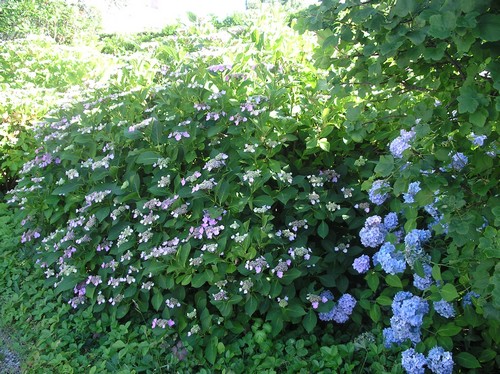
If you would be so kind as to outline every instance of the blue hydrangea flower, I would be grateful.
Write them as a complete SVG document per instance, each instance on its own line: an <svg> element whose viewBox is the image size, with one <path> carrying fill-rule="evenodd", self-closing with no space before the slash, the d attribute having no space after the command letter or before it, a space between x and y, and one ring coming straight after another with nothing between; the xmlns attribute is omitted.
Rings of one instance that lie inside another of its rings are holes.
<svg viewBox="0 0 500 374"><path fill-rule="evenodd" d="M370 247L374 248L378 246L383 243L387 232L384 226L383 226L381 217L377 216L371 216L366 219L364 227L360 231L359 236L360 234L361 243L366 247Z"/></svg>
<svg viewBox="0 0 500 374"><path fill-rule="evenodd" d="M416 352L412 347L402 352L402 365L406 372L410 374L424 374L425 370L425 366L427 365L427 361L424 355L421 353Z"/></svg>
<svg viewBox="0 0 500 374"><path fill-rule="evenodd" d="M441 301L435 301L433 302L434 310L440 315L446 318L451 318L455 316L455 310L452 304L444 300L439 300Z"/></svg>
<svg viewBox="0 0 500 374"><path fill-rule="evenodd" d="M394 245L387 241L373 257L373 261L374 265L380 264L385 272L393 275L404 272L406 268L406 263L405 258L403 253L397 251Z"/></svg>
<svg viewBox="0 0 500 374"><path fill-rule="evenodd" d="M414 203L414 198L416 194L420 191L421 191L420 183L418 180L417 182L413 182L409 185L407 193L403 194L404 203L411 204L409 203Z"/></svg>
<svg viewBox="0 0 500 374"><path fill-rule="evenodd" d="M390 349L393 344L397 344L398 345L404 342L396 338L394 332L392 328L385 328L383 331L384 344L385 348Z"/></svg>
<svg viewBox="0 0 500 374"><path fill-rule="evenodd" d="M486 135L477 135L472 132L468 137L469 139L474 145L478 146L482 146L484 145L484 141L488 138L487 137Z"/></svg>
<svg viewBox="0 0 500 374"><path fill-rule="evenodd" d="M392 305L393 315L390 320L391 324L391 329L384 332L385 345L389 346L393 343L401 343L409 339L412 343L416 344L421 341L421 327L424 315L429 312L429 307L427 301L406 291L399 291L394 297Z"/></svg>
<svg viewBox="0 0 500 374"><path fill-rule="evenodd" d="M384 217L384 221L383 223L386 230L390 231L395 229L398 225L398 217L396 213L392 212L390 212Z"/></svg>
<svg viewBox="0 0 500 374"><path fill-rule="evenodd" d="M359 273L362 274L367 272L370 268L370 257L367 255L362 255L354 260L352 265L355 270Z"/></svg>
<svg viewBox="0 0 500 374"><path fill-rule="evenodd" d="M334 321L338 323L345 323L349 318L357 302L350 294L344 294L338 301L336 305L328 312L319 312L319 319L323 321ZM333 294L331 299L333 301Z"/></svg>
<svg viewBox="0 0 500 374"><path fill-rule="evenodd" d="M404 239L405 243L405 256L406 260L411 267L413 267L415 262L419 260L423 262L427 262L429 256L425 254L423 248L423 244L428 241L431 237L431 232L428 230L424 230L414 229L407 234Z"/></svg>
<svg viewBox="0 0 500 374"><path fill-rule="evenodd" d="M390 195L386 192L380 192L380 190L389 188L389 184L386 182L382 180L378 180L374 181L369 191L369 200L373 203L377 205L380 205L384 203L389 196Z"/></svg>
<svg viewBox="0 0 500 374"><path fill-rule="evenodd" d="M450 166L454 169L458 171L462 170L467 164L468 162L468 157L464 155L464 154L460 152L457 152L452 155L452 161Z"/></svg>
<svg viewBox="0 0 500 374"><path fill-rule="evenodd" d="M402 154L406 149L410 148L410 143L414 138L416 134L413 130L409 131L401 130L400 132L400 136L397 137L390 143L389 148L392 155L396 158L403 158Z"/></svg>
<svg viewBox="0 0 500 374"><path fill-rule="evenodd" d="M428 264L423 264L424 271L425 277L421 277L417 274L412 275L414 276L413 285L418 289L423 291L427 289L433 284L432 273L432 269L430 265Z"/></svg>
<svg viewBox="0 0 500 374"><path fill-rule="evenodd" d="M445 351L442 347L436 346L430 350L427 356L427 362L428 366L433 373L438 374L452 374L454 365L453 358L451 352Z"/></svg>
<svg viewBox="0 0 500 374"><path fill-rule="evenodd" d="M479 294L473 291L470 291L463 297L462 302L463 307L470 306L472 305L472 298L479 298L480 296Z"/></svg>

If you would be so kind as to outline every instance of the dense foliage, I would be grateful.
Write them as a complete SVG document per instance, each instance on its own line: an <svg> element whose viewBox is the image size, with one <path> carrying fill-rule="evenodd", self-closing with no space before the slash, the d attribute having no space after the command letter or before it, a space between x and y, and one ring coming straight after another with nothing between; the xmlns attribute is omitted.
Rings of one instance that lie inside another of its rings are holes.
<svg viewBox="0 0 500 374"><path fill-rule="evenodd" d="M48 36L61 43L68 44L87 38L94 35L99 26L99 14L94 10L81 1L77 1L71 2L63 0L4 0L0 2L0 40L9 40L24 37L31 34L42 35Z"/></svg>
<svg viewBox="0 0 500 374"><path fill-rule="evenodd" d="M54 111L35 128L36 155L23 165L17 187L8 195L8 203L18 207L22 226L23 270L32 282L21 282L20 273L7 265L0 285L21 289L46 307L33 313L47 337L58 331L58 355L47 353L31 371L44 371L58 364L66 370L81 366L92 372L200 371L253 372L423 372L427 369L435 373L497 368L499 290L496 266L498 254L498 97L497 9L489 2L397 1L394 6L384 1L345 1L327 1L298 15L291 23L305 33L301 36L278 22L284 16L277 11L248 23L241 19L206 24L194 17L192 26L170 28L157 38L145 34L134 39L104 38L104 52L125 56L126 61L105 84ZM4 313L13 321L20 318L8 310L27 308L25 299L8 295ZM306 27L318 33L320 44L313 56L314 40ZM28 270L35 258L38 270ZM42 314L54 315L48 322ZM40 339L43 348L50 339Z"/></svg>

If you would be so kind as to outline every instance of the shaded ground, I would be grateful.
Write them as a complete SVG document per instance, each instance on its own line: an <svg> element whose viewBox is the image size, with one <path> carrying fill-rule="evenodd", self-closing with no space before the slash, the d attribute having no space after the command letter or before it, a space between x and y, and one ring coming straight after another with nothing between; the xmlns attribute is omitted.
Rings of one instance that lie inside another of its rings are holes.
<svg viewBox="0 0 500 374"><path fill-rule="evenodd" d="M12 341L8 333L4 330L0 330L0 374L16 374L21 373L21 363L19 355L12 349Z"/></svg>

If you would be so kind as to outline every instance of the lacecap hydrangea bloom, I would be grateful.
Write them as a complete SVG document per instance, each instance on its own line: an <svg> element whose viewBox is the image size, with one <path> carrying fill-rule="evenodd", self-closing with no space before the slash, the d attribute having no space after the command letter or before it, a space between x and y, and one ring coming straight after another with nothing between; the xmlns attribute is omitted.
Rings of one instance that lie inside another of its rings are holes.
<svg viewBox="0 0 500 374"><path fill-rule="evenodd" d="M434 301L433 304L434 310L440 315L445 318L451 318L455 316L455 310L452 304L444 300L439 300L441 301Z"/></svg>
<svg viewBox="0 0 500 374"><path fill-rule="evenodd" d="M444 350L442 347L436 346L429 351L427 358L427 364L429 368L433 373L438 374L452 374L454 364L452 354L449 352Z"/></svg>
<svg viewBox="0 0 500 374"><path fill-rule="evenodd" d="M389 188L389 184L386 182L382 180L378 180L374 181L369 191L369 200L373 203L377 205L380 205L384 203L389 196L390 195L386 192L382 192L381 190Z"/></svg>
<svg viewBox="0 0 500 374"><path fill-rule="evenodd" d="M425 374L425 367L427 363L426 357L421 353L416 352L414 348L410 348L402 352L402 365L405 370L408 374Z"/></svg>

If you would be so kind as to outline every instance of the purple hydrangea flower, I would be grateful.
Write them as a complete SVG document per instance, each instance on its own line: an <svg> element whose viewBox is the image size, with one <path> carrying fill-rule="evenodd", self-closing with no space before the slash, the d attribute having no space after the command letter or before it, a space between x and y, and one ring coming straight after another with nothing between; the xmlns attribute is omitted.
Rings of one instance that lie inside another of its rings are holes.
<svg viewBox="0 0 500 374"><path fill-rule="evenodd" d="M359 273L362 274L367 272L370 268L370 257L367 255L362 255L354 260L352 265L355 270Z"/></svg>
<svg viewBox="0 0 500 374"><path fill-rule="evenodd" d="M452 304L444 300L439 300L441 301L435 301L433 302L434 310L440 315L445 318L451 318L455 316L455 310Z"/></svg>
<svg viewBox="0 0 500 374"><path fill-rule="evenodd" d="M452 374L454 364L452 354L449 352L444 350L442 347L436 346L429 351L427 358L427 362L428 366L433 373L438 374Z"/></svg>
<svg viewBox="0 0 500 374"><path fill-rule="evenodd" d="M402 365L406 372L410 374L424 374L425 370L425 365L427 365L427 361L424 355L421 353L416 352L412 347L402 352Z"/></svg>
<svg viewBox="0 0 500 374"><path fill-rule="evenodd" d="M394 229L398 226L398 217L396 213L392 212L389 212L384 218L384 223L383 223L386 230L390 231Z"/></svg>
<svg viewBox="0 0 500 374"><path fill-rule="evenodd" d="M371 216L366 219L364 227L360 231L359 236L360 234L361 243L366 247L370 247L374 248L378 246L383 243L387 232L384 226L383 226L381 217L377 216Z"/></svg>
<svg viewBox="0 0 500 374"><path fill-rule="evenodd" d="M377 180L375 181L374 181L369 191L369 200L373 203L377 205L380 205L384 203L389 196L390 195L386 192L379 191L385 189L389 188L389 184L386 182L382 180Z"/></svg>

